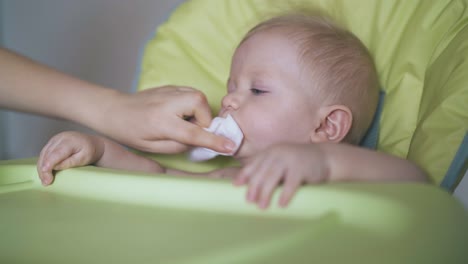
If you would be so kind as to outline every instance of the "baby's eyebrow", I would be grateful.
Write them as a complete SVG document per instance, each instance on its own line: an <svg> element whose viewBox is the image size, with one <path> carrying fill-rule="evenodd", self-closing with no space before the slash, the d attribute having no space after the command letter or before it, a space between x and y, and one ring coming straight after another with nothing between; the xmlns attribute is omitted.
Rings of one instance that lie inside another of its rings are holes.
<svg viewBox="0 0 468 264"><path fill-rule="evenodd" d="M269 82L276 79L278 76L271 75L271 73L266 72L262 71L258 71L253 73L254 79L258 81L263 83L265 82Z"/></svg>
<svg viewBox="0 0 468 264"><path fill-rule="evenodd" d="M265 87L270 87L274 86L274 80L268 75L262 75L260 76L256 76L258 77L254 79L253 84L255 86L262 87L267 88Z"/></svg>

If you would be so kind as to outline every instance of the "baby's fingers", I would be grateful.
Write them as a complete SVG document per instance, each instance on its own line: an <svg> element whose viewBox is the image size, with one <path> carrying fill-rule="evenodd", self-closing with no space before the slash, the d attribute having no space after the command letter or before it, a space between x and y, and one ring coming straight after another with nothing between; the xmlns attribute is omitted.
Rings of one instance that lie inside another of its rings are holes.
<svg viewBox="0 0 468 264"><path fill-rule="evenodd" d="M295 193L302 183L302 181L300 177L286 177L285 181L284 179L283 190L279 199L279 206L281 207L285 207L288 205L292 198Z"/></svg>
<svg viewBox="0 0 468 264"><path fill-rule="evenodd" d="M64 159L59 163L55 165L54 170L64 170L69 168L87 165L91 162L89 161L88 161L84 155L80 155L79 151L76 153L72 152L66 159Z"/></svg>
<svg viewBox="0 0 468 264"><path fill-rule="evenodd" d="M54 176L52 170L50 171L44 171L38 170L39 178L40 178L43 185L45 186L50 185L53 181Z"/></svg>
<svg viewBox="0 0 468 264"><path fill-rule="evenodd" d="M257 170L258 166L258 162L257 162L253 161L255 162L249 163L242 168L239 173L235 178L233 182L234 184L238 186L247 184L247 183L252 176Z"/></svg>
<svg viewBox="0 0 468 264"><path fill-rule="evenodd" d="M249 179L247 194L247 201L260 205L260 197L261 191L264 186L265 182L270 176L272 171L270 166L265 162L261 161L256 163L255 170L251 173L255 174Z"/></svg>
<svg viewBox="0 0 468 264"><path fill-rule="evenodd" d="M57 166L72 155L73 155L73 149L71 148L58 147L54 146L53 149L49 149L41 153L40 160L38 164L38 173L43 185L48 185L52 183L54 178L53 174L53 170L58 170Z"/></svg>
<svg viewBox="0 0 468 264"><path fill-rule="evenodd" d="M268 174L265 181L264 181L260 191L260 196L258 204L259 208L264 209L268 208L269 205L273 194L280 182L284 174L285 173L281 170L276 170L272 169L267 172Z"/></svg>
<svg viewBox="0 0 468 264"><path fill-rule="evenodd" d="M52 150L55 149L56 145L60 142L60 138L59 140L56 136L51 139L48 142L42 149L38 160L37 167L38 171L45 171L49 170L50 165L48 158L47 158Z"/></svg>

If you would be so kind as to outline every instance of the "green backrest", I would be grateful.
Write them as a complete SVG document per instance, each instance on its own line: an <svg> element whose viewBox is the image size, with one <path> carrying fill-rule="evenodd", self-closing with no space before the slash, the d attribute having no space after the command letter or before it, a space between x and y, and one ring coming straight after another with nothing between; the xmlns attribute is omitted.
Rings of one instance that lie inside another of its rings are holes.
<svg viewBox="0 0 468 264"><path fill-rule="evenodd" d="M147 45L144 55L138 90L172 84L196 87L207 94L208 100L215 113L219 110L221 97L226 93L225 84L228 76L231 57L235 48L245 33L259 21L286 10L302 6L320 8L358 36L370 50L375 59L381 84L386 94L381 116L378 143L379 150L412 160L426 170L437 184L442 181L468 129L468 0L387 0L383 1L369 0L316 1L228 0L197 0L187 2L178 7L166 23L159 27L155 36ZM194 170L205 170L226 165L224 160L194 166L181 156L161 159L173 166ZM466 167L466 156L461 162Z"/></svg>

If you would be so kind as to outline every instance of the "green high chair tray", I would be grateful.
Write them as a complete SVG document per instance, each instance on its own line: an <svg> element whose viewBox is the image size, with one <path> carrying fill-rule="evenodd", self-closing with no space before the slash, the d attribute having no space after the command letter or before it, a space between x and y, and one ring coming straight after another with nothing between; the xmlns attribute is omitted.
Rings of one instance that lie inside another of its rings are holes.
<svg viewBox="0 0 468 264"><path fill-rule="evenodd" d="M464 263L468 258L468 217L462 206L448 193L432 185L414 184L331 184L303 187L286 210L275 205L263 212L244 201L245 188L235 188L228 182L216 180L186 178L125 172L93 167L77 168L59 172L53 186L43 187L38 179L34 161L0 162L0 263L211 263L409 263Z"/></svg>

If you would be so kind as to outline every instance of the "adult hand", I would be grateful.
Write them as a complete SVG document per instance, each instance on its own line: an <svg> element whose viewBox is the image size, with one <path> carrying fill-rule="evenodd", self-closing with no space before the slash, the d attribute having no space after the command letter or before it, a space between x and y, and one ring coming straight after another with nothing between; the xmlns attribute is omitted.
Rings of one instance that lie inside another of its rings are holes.
<svg viewBox="0 0 468 264"><path fill-rule="evenodd" d="M162 153L178 153L186 150L190 146L197 146L206 147L219 152L230 153L235 148L235 144L226 138L214 135L205 131L202 127L208 127L212 119L211 111L204 94L196 89L185 87L166 86L157 88L148 89L134 94L115 93L107 102L103 102L103 111L99 112L100 118L95 118L97 122L92 127L102 133L128 146L144 151Z"/></svg>
<svg viewBox="0 0 468 264"><path fill-rule="evenodd" d="M191 88L179 87L166 87L151 89L134 94L124 94L116 90L104 87L78 79L31 60L21 55L0 48L0 108L8 109L60 118L76 122L100 132L122 143L137 149L151 152L172 153L184 151L190 145L206 147L221 152L229 153L235 144L226 139L210 134L200 127L208 127L211 120L211 113L205 97L201 92ZM191 118L193 123L187 122L183 118ZM17 78L21 75L28 78Z"/></svg>

